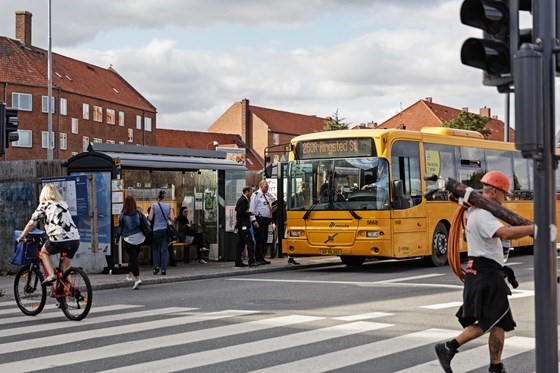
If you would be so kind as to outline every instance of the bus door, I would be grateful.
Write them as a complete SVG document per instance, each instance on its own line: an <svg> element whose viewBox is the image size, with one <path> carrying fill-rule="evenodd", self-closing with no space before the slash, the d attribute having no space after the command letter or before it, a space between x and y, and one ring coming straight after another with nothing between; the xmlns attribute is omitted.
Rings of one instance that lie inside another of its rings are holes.
<svg viewBox="0 0 560 373"><path fill-rule="evenodd" d="M400 140L393 143L391 150L391 204L393 256L397 258L403 257L426 256L431 252L431 244L427 237L428 231L425 205L422 198L419 144L419 142Z"/></svg>

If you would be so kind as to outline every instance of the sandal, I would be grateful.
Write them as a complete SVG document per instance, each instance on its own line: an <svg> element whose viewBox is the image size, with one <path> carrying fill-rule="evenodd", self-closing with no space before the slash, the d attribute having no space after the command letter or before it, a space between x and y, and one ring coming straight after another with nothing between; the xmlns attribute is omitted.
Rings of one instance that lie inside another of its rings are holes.
<svg viewBox="0 0 560 373"><path fill-rule="evenodd" d="M49 276L43 281L41 283L42 286L46 286L51 284L56 280L56 276L52 275L53 276Z"/></svg>

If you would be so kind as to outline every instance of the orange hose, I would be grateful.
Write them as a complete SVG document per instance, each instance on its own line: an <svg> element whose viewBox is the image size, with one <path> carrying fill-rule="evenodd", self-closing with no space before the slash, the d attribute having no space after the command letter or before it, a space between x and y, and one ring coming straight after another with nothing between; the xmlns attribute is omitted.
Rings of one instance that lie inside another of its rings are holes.
<svg viewBox="0 0 560 373"><path fill-rule="evenodd" d="M453 217L453 220L450 228L448 246L448 259L449 265L456 276L464 283L464 278L465 272L461 265L460 257L461 241L461 236L462 224L464 213L468 207L464 206L460 206L456 211Z"/></svg>

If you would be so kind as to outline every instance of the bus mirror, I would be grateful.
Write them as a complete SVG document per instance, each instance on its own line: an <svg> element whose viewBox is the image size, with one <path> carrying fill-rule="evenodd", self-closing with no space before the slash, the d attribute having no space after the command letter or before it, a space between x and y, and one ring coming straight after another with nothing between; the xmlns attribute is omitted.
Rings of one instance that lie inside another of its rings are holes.
<svg viewBox="0 0 560 373"><path fill-rule="evenodd" d="M273 166L274 165L270 164L269 165L265 167L264 173L266 178L271 178L273 173Z"/></svg>
<svg viewBox="0 0 560 373"><path fill-rule="evenodd" d="M396 180L394 181L393 182L393 199L402 198L404 195L403 183L402 180Z"/></svg>

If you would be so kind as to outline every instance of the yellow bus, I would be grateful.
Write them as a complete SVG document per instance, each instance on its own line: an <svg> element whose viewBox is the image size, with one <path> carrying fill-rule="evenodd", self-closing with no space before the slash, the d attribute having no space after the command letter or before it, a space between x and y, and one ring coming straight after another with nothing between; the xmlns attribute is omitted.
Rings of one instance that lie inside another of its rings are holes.
<svg viewBox="0 0 560 373"><path fill-rule="evenodd" d="M286 183L286 234L283 246L290 255L320 255L339 256L345 265L358 266L368 259L407 258L422 258L431 265L441 266L447 263L448 233L457 204L449 201L447 192L438 192L426 199L422 193L437 186L437 182L425 181L422 176L429 173L458 180L476 190L482 190L480 179L487 170L498 170L506 174L512 183L513 197L504 206L533 221L533 178L532 161L524 159L511 143L486 140L478 132L436 127L427 127L419 131L388 129L331 131L298 136L291 140ZM506 242L513 248L533 245L530 237Z"/></svg>

